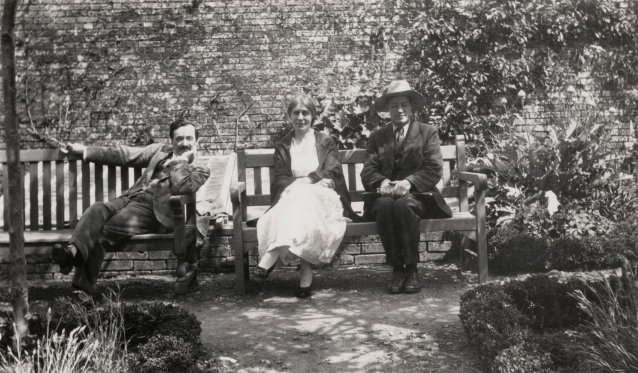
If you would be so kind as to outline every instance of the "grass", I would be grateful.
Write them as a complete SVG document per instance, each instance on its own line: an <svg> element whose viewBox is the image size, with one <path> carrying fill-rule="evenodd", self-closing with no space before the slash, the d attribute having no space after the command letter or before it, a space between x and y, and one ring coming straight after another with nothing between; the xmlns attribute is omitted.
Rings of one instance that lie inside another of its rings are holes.
<svg viewBox="0 0 638 373"><path fill-rule="evenodd" d="M583 292L578 291L575 295L579 306L589 318L587 322L588 331L580 335L583 341L583 353L593 371L614 372L638 372L638 288L635 271L626 267L624 271L625 275L617 283L606 280L601 287L589 287L590 295L586 296Z"/></svg>
<svg viewBox="0 0 638 373"><path fill-rule="evenodd" d="M126 343L124 337L124 324L119 296L113 291L104 303L104 307L98 309L94 307L88 309L73 303L71 310L71 315L82 326L74 329L67 335L64 330L60 331L50 328L51 318L50 309L47 315L47 333L37 341L36 346L32 351L25 351L22 347L21 341L17 340L14 349L10 349L7 354L0 354L0 373L96 373L122 373L128 371Z"/></svg>

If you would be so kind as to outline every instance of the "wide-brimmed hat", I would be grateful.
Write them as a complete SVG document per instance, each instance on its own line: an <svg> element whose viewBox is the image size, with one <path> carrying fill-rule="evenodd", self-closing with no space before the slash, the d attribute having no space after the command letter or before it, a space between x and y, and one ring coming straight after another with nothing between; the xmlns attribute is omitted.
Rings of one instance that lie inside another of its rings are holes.
<svg viewBox="0 0 638 373"><path fill-rule="evenodd" d="M383 112L388 111L388 102L391 98L402 95L409 97L412 104L412 110L415 111L420 109L425 106L426 100L424 96L412 89L407 81L403 80L392 80L383 91L382 95L375 102L375 107L377 111Z"/></svg>

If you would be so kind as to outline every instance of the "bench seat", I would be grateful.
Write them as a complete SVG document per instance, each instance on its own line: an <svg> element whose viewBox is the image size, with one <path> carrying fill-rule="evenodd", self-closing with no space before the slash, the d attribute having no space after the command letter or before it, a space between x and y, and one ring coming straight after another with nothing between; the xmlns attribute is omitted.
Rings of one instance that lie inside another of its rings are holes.
<svg viewBox="0 0 638 373"><path fill-rule="evenodd" d="M457 231L463 236L461 243L461 262L465 252L476 258L480 282L486 282L488 274L485 210L485 192L487 188L487 177L483 175L466 171L465 142L464 136L457 136L455 144L441 147L443 159L443 177L437 186L444 198L454 201L449 205L454 207L452 218L422 220L420 224L421 232ZM235 257L235 265L236 287L239 294L245 294L249 276L248 251L255 246L257 239L256 228L246 223L253 218L248 218L249 208L264 211L270 204L271 198L268 185L273 177L273 157L274 149L263 149L252 151L238 149L237 154L238 181L231 189L231 199L233 206L233 235L232 244ZM364 189L359 175L367 156L365 149L339 150L351 201L360 203L363 199ZM372 235L378 234L376 222L353 222L346 225L345 237ZM468 193L473 191L473 202L468 197ZM476 250L471 249L472 241L476 242ZM474 203L470 210L470 202Z"/></svg>
<svg viewBox="0 0 638 373"><path fill-rule="evenodd" d="M466 231L473 232L476 228L476 217L468 212L455 212L453 217L445 219L422 219L420 225L421 232L454 231ZM375 222L355 222L347 224L346 229L345 236L375 235L379 233ZM248 226L246 222L242 222L243 241L257 241L257 232L255 227Z"/></svg>

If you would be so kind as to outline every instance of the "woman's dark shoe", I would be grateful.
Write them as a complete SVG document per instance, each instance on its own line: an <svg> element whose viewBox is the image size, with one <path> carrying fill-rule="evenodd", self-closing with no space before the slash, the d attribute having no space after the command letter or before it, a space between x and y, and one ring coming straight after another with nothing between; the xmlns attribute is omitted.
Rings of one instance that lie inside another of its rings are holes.
<svg viewBox="0 0 638 373"><path fill-rule="evenodd" d="M298 298L307 298L311 296L311 286L305 287L298 286L296 290L295 291L295 296Z"/></svg>
<svg viewBox="0 0 638 373"><path fill-rule="evenodd" d="M259 266L255 267L253 271L253 276L257 279L261 281L265 281L269 276L272 271L273 271L275 267L274 265L268 269L265 269Z"/></svg>
<svg viewBox="0 0 638 373"><path fill-rule="evenodd" d="M60 272L65 275L68 275L71 271L73 267L73 260L74 258L72 253L68 246L63 246L60 244L55 244L52 250L50 259L53 263L58 264L60 268Z"/></svg>

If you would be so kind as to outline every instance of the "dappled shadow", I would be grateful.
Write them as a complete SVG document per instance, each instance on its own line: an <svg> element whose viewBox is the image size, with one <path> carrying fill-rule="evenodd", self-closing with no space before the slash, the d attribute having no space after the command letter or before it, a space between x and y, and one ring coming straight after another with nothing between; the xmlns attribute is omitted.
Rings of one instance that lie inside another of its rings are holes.
<svg viewBox="0 0 638 373"><path fill-rule="evenodd" d="M321 269L315 271L312 298L300 300L292 296L299 276L294 269L277 269L263 285L252 284L249 294L243 297L235 295L233 274L201 274L198 285L185 296L173 296L173 276L131 278L124 281L109 279L100 280L100 287L119 289L125 302L169 301L192 311L202 323L202 342L210 356L225 356L238 361L227 366L227 371L258 372L292 371L297 372L428 372L475 372L478 364L467 344L458 316L460 295L477 281L475 276L458 271L454 266L437 265L429 262L421 270L424 288L420 294L389 295L383 290L390 275L387 267ZM30 299L35 306L53 298L70 294L68 283L50 283L31 286Z"/></svg>
<svg viewBox="0 0 638 373"><path fill-rule="evenodd" d="M455 269L430 265L422 270L426 288L418 295L389 295L383 290L390 272L385 268L328 269L316 271L313 286L315 290L311 299L300 300L291 295L297 283L297 275L294 271L276 270L264 285L245 298L239 298L213 290L211 294L192 294L177 302L196 313L202 322L204 340L207 346L217 354L238 359L237 370L248 371L307 371L328 372L399 371L406 372L429 371L450 372L477 371L475 361L465 339L458 316L459 295L468 288L468 281ZM218 302L208 302L209 297L216 297ZM202 289L208 288L207 284L202 284Z"/></svg>

